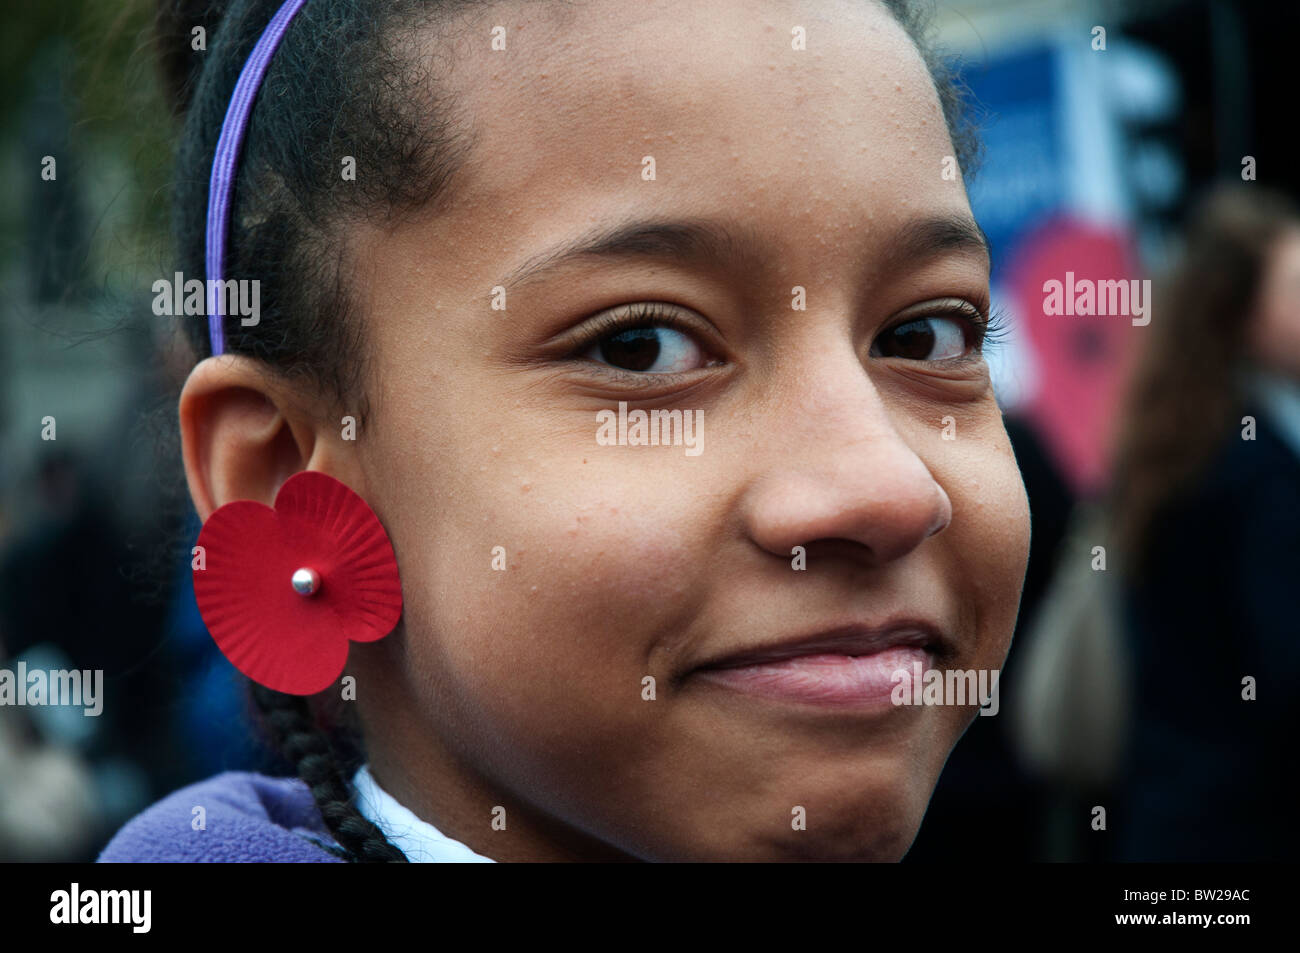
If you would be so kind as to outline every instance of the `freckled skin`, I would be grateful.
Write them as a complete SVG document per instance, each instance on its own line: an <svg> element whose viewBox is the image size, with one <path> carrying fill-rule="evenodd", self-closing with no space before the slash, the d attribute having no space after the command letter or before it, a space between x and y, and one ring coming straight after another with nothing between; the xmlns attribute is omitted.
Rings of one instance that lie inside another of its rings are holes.
<svg viewBox="0 0 1300 953"><path fill-rule="evenodd" d="M446 209L392 231L353 236L377 370L370 386L374 419L346 467L391 533L403 577L404 624L384 641L351 649L370 761L380 782L421 816L493 859L900 859L914 838L941 768L975 709L932 706L867 717L816 715L733 695L682 676L702 659L842 623L908 612L930 616L955 640L954 668L999 669L1009 646L1027 554L1029 527L1025 494L981 360L947 372L868 356L870 344L904 308L934 298L987 296L987 264L965 255L903 270L883 266L892 231L919 213L970 213L962 183L941 179L942 158L953 153L931 83L908 37L873 3L590 2L556 14L547 7L496 5L452 39L450 81L476 133L475 149ZM592 265L513 293L505 313L489 309L491 288L537 250L628 213L741 220L766 242L751 274L654 264ZM536 351L541 343L608 307L669 300L712 321L726 362L669 392L634 392ZM680 447L597 446L595 412L624 400L703 411L705 453L689 458ZM508 53L489 51L493 24L507 26ZM808 51L790 50L790 27L808 28ZM808 570L791 569L791 547L806 546ZM791 311L792 286L807 288L807 310ZM641 180L642 156L655 156L657 180ZM507 830L490 829L493 806L506 807ZM492 547L505 547L508 570L492 571ZM957 440L941 440L942 417L954 417ZM792 830L794 807L806 809L807 830ZM656 678L656 700L642 700L644 677Z"/></svg>

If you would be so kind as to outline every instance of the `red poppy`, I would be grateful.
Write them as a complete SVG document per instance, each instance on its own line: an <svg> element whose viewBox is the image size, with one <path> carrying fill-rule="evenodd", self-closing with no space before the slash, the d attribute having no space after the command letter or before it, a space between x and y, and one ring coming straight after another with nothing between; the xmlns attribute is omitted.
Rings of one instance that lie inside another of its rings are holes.
<svg viewBox="0 0 1300 953"><path fill-rule="evenodd" d="M203 526L198 539L204 558L193 572L196 601L206 626L226 658L247 677L271 689L295 695L310 695L326 689L340 677L345 665L350 641L372 642L390 633L401 615L402 597L395 554L386 532L369 506L344 483L317 471L301 471L286 481L278 492L273 509L255 501L233 501L215 510Z"/></svg>

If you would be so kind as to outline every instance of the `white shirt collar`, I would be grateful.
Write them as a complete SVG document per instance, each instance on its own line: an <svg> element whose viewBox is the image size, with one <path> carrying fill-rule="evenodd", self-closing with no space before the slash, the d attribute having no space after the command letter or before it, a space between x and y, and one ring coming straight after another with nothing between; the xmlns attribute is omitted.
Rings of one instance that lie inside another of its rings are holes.
<svg viewBox="0 0 1300 953"><path fill-rule="evenodd" d="M357 793L356 803L360 812L384 831L389 840L403 852L411 862L478 863L492 863L491 859L475 853L466 845L445 835L431 824L419 818L379 786L369 771L366 764L357 771L352 783Z"/></svg>

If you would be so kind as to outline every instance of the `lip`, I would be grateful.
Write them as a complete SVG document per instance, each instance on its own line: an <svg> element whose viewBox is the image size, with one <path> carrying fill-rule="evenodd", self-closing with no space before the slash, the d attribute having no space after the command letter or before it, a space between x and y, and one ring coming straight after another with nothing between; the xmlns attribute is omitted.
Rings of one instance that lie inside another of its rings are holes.
<svg viewBox="0 0 1300 953"><path fill-rule="evenodd" d="M924 620L906 619L879 625L850 625L750 648L711 659L696 667L690 674L700 680L752 696L827 707L879 710L893 708L894 672L901 669L911 672L917 663L924 669L932 668L937 657L950 655L951 645L936 625Z"/></svg>

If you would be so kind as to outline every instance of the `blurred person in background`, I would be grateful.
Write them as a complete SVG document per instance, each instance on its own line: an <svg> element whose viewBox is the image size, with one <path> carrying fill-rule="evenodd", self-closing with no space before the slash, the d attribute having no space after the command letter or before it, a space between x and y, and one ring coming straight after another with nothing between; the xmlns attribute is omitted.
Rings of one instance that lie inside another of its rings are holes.
<svg viewBox="0 0 1300 953"><path fill-rule="evenodd" d="M30 670L101 670L107 704L92 718L73 708L49 705L4 711L0 734L0 854L41 859L91 859L95 845L87 843L84 829L102 837L171 781L176 746L168 713L176 705L174 679L161 679L147 662L168 648L162 642L157 609L137 600L124 569L133 562L121 516L121 497L104 492L84 457L69 450L51 449L41 456L34 477L34 506L20 529L0 547L0 625L5 651L0 653L0 667L13 671L21 660ZM88 817L78 812L87 805L53 798L67 784L86 775L94 782ZM18 836L25 816L28 830Z"/></svg>
<svg viewBox="0 0 1300 953"><path fill-rule="evenodd" d="M1275 823L1290 815L1295 795L1282 784L1287 745L1300 719L1300 641L1294 589L1300 574L1300 214L1286 197L1246 184L1218 187L1190 217L1183 254L1154 303L1154 319L1120 421L1112 499L1113 541L1122 560L1121 610L1133 668L1132 720L1112 820L1117 860L1203 861L1295 859L1300 838L1294 826Z"/></svg>
<svg viewBox="0 0 1300 953"><path fill-rule="evenodd" d="M25 861L82 861L96 848L95 838L101 834L101 808L94 795L94 775L74 746L46 743L23 709L0 704L0 862ZM0 659L5 658L3 643L0 643Z"/></svg>

